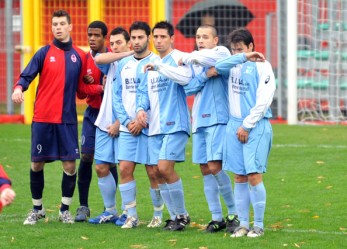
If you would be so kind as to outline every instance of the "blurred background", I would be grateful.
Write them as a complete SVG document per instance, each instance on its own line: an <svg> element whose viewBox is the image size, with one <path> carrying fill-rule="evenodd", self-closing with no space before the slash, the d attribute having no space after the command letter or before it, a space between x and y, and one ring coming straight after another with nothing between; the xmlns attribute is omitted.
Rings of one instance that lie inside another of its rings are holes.
<svg viewBox="0 0 347 249"><path fill-rule="evenodd" d="M152 26L158 21L165 20L172 22L175 27L175 48L187 52L193 51L195 47L195 30L201 24L215 25L219 33L220 44L228 47L227 36L236 27L247 27L252 33L255 40L255 49L264 54L273 67L276 78L277 90L272 106L274 120L286 122L292 116L289 123L316 124L347 124L347 0L171 0L0 0L0 123L9 122L22 122L30 124L31 122L37 79L25 94L25 102L21 105L14 105L11 100L12 89L21 71L40 47L51 42L51 13L58 9L65 9L71 14L73 27L72 36L74 43L88 52L87 35L87 26L93 20L103 20L108 26L109 31L118 26L128 29L131 23L137 20L146 21ZM86 106L83 101L78 100L78 112L81 116ZM188 104L192 104L193 99L188 97Z"/></svg>

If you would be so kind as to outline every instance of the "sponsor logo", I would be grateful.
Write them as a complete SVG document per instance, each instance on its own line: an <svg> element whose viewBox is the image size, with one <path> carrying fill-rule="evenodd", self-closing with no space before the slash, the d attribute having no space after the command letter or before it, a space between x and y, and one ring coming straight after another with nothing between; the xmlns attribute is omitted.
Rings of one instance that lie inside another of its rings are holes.
<svg viewBox="0 0 347 249"><path fill-rule="evenodd" d="M87 74L90 75L92 74L92 69L88 68L87 70Z"/></svg>
<svg viewBox="0 0 347 249"><path fill-rule="evenodd" d="M175 124L175 122L173 121L168 122L166 124L167 126L171 126Z"/></svg>
<svg viewBox="0 0 347 249"><path fill-rule="evenodd" d="M270 80L270 76L267 76L266 81L265 79L265 84L267 84Z"/></svg>
<svg viewBox="0 0 347 249"><path fill-rule="evenodd" d="M206 118L211 117L211 114L202 114L202 118Z"/></svg>
<svg viewBox="0 0 347 249"><path fill-rule="evenodd" d="M72 54L71 57L71 61L75 63L77 60L76 56L74 55L76 54Z"/></svg>
<svg viewBox="0 0 347 249"><path fill-rule="evenodd" d="M53 56L50 57L50 62L56 62L55 57Z"/></svg>

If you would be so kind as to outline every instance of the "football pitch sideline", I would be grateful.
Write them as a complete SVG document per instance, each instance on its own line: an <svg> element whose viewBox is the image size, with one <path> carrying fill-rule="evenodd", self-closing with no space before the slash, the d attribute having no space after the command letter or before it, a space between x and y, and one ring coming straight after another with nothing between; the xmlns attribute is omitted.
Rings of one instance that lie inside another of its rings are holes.
<svg viewBox="0 0 347 249"><path fill-rule="evenodd" d="M191 140L189 140L186 151L186 162L175 165L182 179L185 193L186 206L193 223L183 232L172 232L164 231L160 228L146 228L152 217L153 210L149 193L149 182L143 165L137 165L135 173L137 188L137 205L140 223L138 228L128 230L117 227L113 224L93 225L87 223L63 224L58 221L58 212L61 199L61 186L62 170L60 161L45 165L45 185L43 201L47 217L32 226L24 226L23 222L32 205L29 183L30 155L30 125L0 124L0 162L10 177L17 195L14 203L0 214L0 249L11 248L115 248L119 249L132 248L184 248L195 249L252 248L305 248L316 249L345 248L347 241L347 218L346 214L347 204L345 181L347 177L347 126L303 126L273 125L274 136L273 145L269 160L267 172L263 177L267 193L267 199L265 215L265 236L257 238L232 238L224 232L209 234L204 231L204 227L211 219L203 190L203 182L198 165L191 164ZM103 203L97 184L97 176L93 171L93 179L91 184L89 206L94 217L103 211ZM71 209L73 216L78 206L78 192L76 188ZM120 196L117 190L117 207L120 211ZM164 219L169 217L165 209ZM226 209L223 202L224 213Z"/></svg>

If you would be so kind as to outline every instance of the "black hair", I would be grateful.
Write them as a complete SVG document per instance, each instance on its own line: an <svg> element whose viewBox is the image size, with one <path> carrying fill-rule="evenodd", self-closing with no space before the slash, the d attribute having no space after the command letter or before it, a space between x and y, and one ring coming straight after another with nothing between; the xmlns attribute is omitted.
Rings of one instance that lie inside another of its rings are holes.
<svg viewBox="0 0 347 249"><path fill-rule="evenodd" d="M253 37L251 33L248 29L244 28L239 28L237 29L236 29L229 34L229 44L232 43L236 43L243 42L248 48L251 43L253 44L253 52L255 48L254 40Z"/></svg>
<svg viewBox="0 0 347 249"><path fill-rule="evenodd" d="M174 35L174 28L173 26L170 22L166 21L161 21L157 23L156 23L152 30L152 34L153 33L155 29L166 29L170 37Z"/></svg>
<svg viewBox="0 0 347 249"><path fill-rule="evenodd" d="M132 23L129 29L129 33L130 33L134 30L141 30L145 31L146 35L149 36L151 32L150 26L145 22L141 21L137 21L133 23Z"/></svg>
<svg viewBox="0 0 347 249"><path fill-rule="evenodd" d="M88 26L88 30L90 28L97 28L101 29L103 37L104 36L106 36L108 32L108 31L107 27L105 23L101 21L95 21L91 22Z"/></svg>
<svg viewBox="0 0 347 249"><path fill-rule="evenodd" d="M68 24L71 24L71 18L68 12L64 10L56 10L58 11L54 11L52 15L52 19L54 17L64 17L64 15L67 19Z"/></svg>
<svg viewBox="0 0 347 249"><path fill-rule="evenodd" d="M114 29L113 29L110 34L110 36L115 35L121 34L123 35L126 42L128 42L130 40L130 36L128 32L122 27L118 27Z"/></svg>

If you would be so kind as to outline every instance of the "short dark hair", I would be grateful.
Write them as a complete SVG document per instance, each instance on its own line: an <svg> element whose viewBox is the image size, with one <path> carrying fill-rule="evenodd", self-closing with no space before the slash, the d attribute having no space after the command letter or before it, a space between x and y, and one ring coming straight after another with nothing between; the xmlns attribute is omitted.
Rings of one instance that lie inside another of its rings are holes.
<svg viewBox="0 0 347 249"><path fill-rule="evenodd" d="M108 32L108 31L107 27L105 23L101 21L95 21L91 22L88 26L88 30L90 28L97 28L101 29L103 37L104 36L106 36Z"/></svg>
<svg viewBox="0 0 347 249"><path fill-rule="evenodd" d="M218 37L218 31L216 27L212 25L208 24L204 24L200 26L199 26L197 30L200 28L210 28L212 30L212 34L216 37Z"/></svg>
<svg viewBox="0 0 347 249"><path fill-rule="evenodd" d="M61 10L54 11L52 15L52 19L54 17L64 17L64 15L67 19L68 24L71 24L71 18L68 12L66 11L61 9Z"/></svg>
<svg viewBox="0 0 347 249"><path fill-rule="evenodd" d="M248 29L244 28L238 28L236 29L230 33L228 38L229 44L231 43L235 43L244 42L244 43L247 47L251 44L249 43L253 43L253 52L255 48L254 40L253 37L251 33Z"/></svg>
<svg viewBox="0 0 347 249"><path fill-rule="evenodd" d="M153 33L155 29L165 29L167 30L170 37L174 35L174 28L172 24L170 22L166 21L161 21L157 23L156 23L152 30L152 34Z"/></svg>
<svg viewBox="0 0 347 249"><path fill-rule="evenodd" d="M128 32L122 27L118 27L114 29L113 29L110 34L110 36L115 35L121 34L123 35L126 42L130 41L130 36Z"/></svg>
<svg viewBox="0 0 347 249"><path fill-rule="evenodd" d="M151 32L150 26L145 22L141 21L134 21L136 22L132 23L129 29L129 33L130 33L134 30L141 30L145 31L146 35L149 36Z"/></svg>

